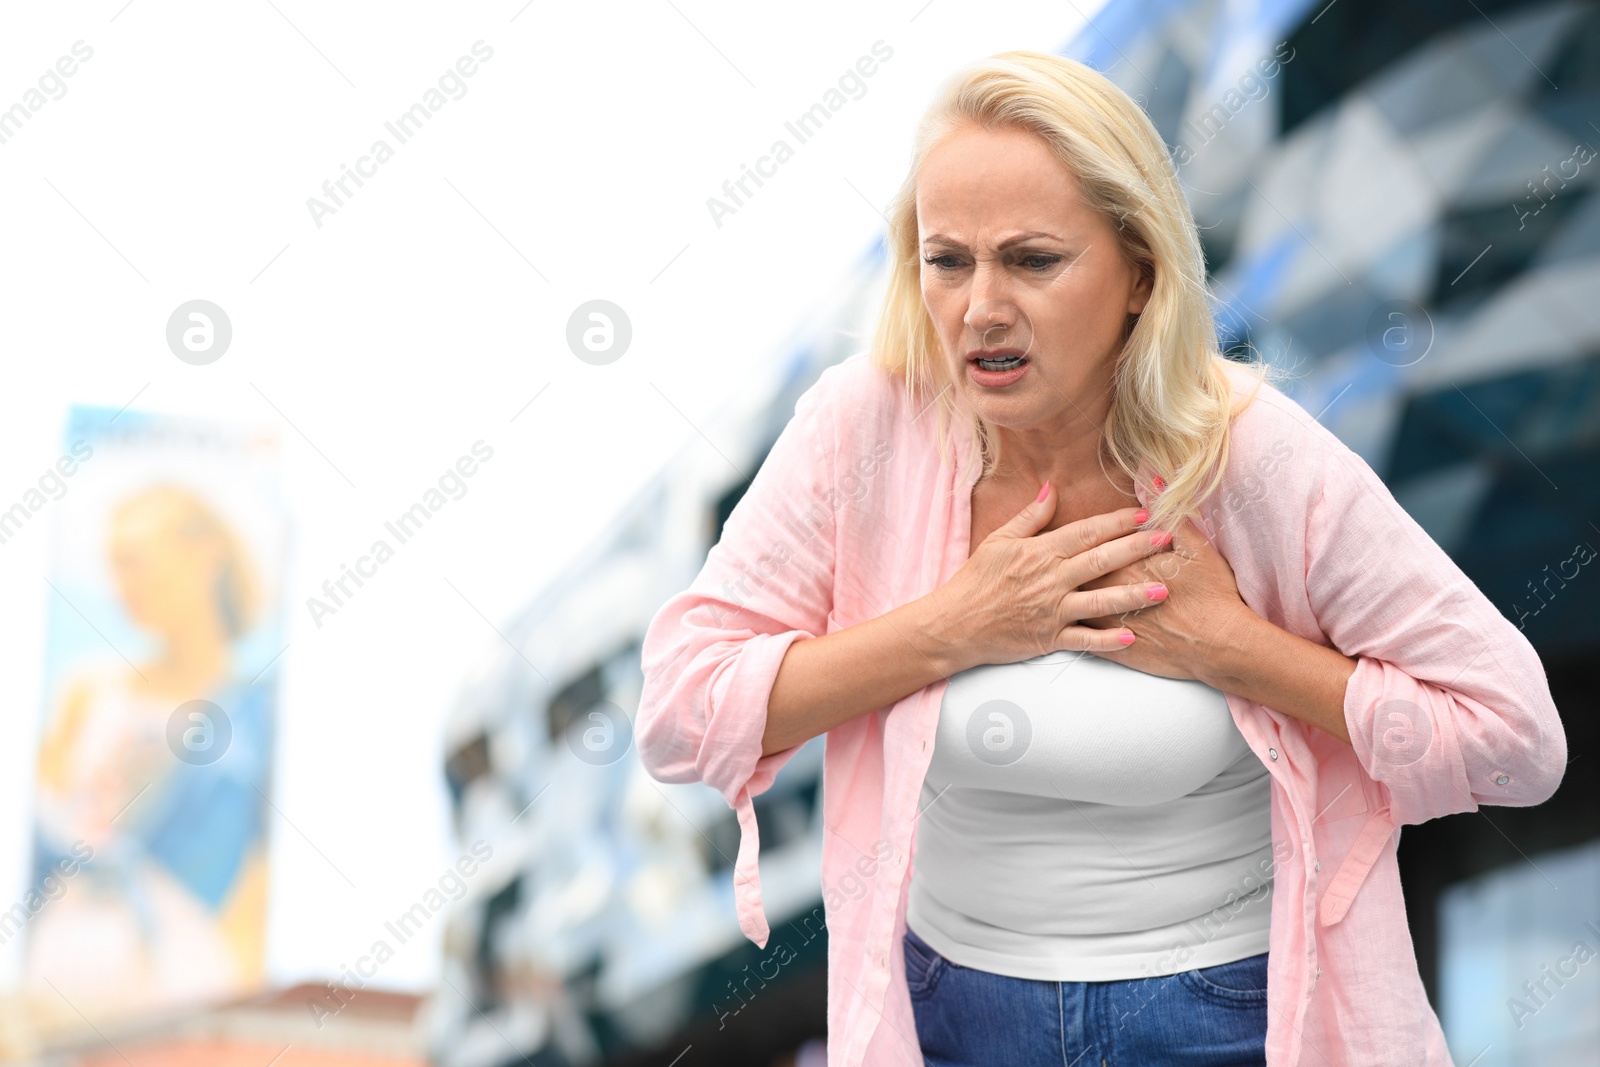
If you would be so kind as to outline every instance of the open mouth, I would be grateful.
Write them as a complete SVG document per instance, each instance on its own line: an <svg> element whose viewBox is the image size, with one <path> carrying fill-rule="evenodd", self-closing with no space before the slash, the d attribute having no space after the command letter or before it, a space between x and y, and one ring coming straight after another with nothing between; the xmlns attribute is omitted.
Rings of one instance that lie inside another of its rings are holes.
<svg viewBox="0 0 1600 1067"><path fill-rule="evenodd" d="M981 369L987 371L1002 371L1015 369L1028 361L1023 353L1015 349L1004 349L980 353L973 353L968 358Z"/></svg>

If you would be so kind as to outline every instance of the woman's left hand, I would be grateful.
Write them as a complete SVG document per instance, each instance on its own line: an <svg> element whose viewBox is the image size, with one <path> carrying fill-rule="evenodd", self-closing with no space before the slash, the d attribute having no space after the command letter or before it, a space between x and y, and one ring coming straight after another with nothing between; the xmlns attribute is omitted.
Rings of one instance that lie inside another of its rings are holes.
<svg viewBox="0 0 1600 1067"><path fill-rule="evenodd" d="M1260 619L1241 599L1231 567L1190 520L1185 520L1176 532L1170 548L1086 583L1084 589L1144 581L1164 584L1169 592L1164 602L1123 616L1109 616L1086 620L1083 624L1098 628L1129 627L1137 639L1127 648L1111 653L1095 653L1143 672L1170 678L1206 680L1207 665L1216 661L1213 650L1239 638L1247 627Z"/></svg>

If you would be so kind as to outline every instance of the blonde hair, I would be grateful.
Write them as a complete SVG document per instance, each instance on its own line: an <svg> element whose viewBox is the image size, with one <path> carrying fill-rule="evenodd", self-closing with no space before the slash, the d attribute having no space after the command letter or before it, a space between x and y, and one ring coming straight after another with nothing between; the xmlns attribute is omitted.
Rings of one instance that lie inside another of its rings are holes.
<svg viewBox="0 0 1600 1067"><path fill-rule="evenodd" d="M957 395L921 290L916 207L916 176L933 145L957 126L1020 127L1041 137L1075 176L1085 205L1116 227L1123 259L1154 285L1142 313L1134 317L1114 372L1113 394L1103 436L1109 457L1133 479L1142 460L1166 483L1150 504L1150 526L1172 530L1218 486L1227 457L1233 393L1210 311L1204 256L1193 217L1162 138L1139 106L1104 75L1072 59L1029 51L1011 51L986 59L953 77L917 128L912 166L890 211L888 237L889 276L872 347L872 362L904 378L907 395L919 409L925 396L935 397L940 454L946 454L950 420L963 419L971 431L967 459L988 475L999 456L995 429ZM1258 361L1257 390L1274 368Z"/></svg>

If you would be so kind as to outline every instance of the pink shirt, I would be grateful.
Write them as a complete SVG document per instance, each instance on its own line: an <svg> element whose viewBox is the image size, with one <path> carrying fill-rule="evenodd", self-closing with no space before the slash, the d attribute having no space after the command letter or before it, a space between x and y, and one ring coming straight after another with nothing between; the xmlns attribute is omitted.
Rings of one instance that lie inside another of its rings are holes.
<svg viewBox="0 0 1600 1067"><path fill-rule="evenodd" d="M1399 505L1366 463L1280 391L1266 385L1235 422L1224 480L1194 521L1234 570L1243 599L1256 613L1287 630L1357 658L1343 704L1352 745L1268 707L1228 694L1235 725L1270 773L1274 867L1266 1048L1269 1067L1448 1067L1452 1061L1417 971L1395 858L1400 826L1489 805L1530 806L1553 795L1568 757L1564 732L1534 648ZM861 353L826 369L805 394L690 587L661 606L642 641L644 684L635 727L641 760L658 781L709 783L736 809L742 833L733 880L739 921L745 934L765 949L770 931L761 906L757 828L751 801L799 747L761 757L767 699L789 644L852 626L918 598L948 581L969 555L971 492L978 470L940 463L933 412L908 405L901 384ZM824 745L822 887L829 938L829 1067L921 1067L901 948L918 802L946 682L942 680L828 731ZM1249 373L1230 365L1236 391L1249 389Z"/></svg>

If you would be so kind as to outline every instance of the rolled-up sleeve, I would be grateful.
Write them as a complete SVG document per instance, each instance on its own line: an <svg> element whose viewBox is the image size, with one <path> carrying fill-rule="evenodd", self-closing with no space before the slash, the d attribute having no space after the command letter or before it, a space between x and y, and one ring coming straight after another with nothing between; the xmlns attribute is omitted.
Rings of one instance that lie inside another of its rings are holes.
<svg viewBox="0 0 1600 1067"><path fill-rule="evenodd" d="M799 745L762 757L769 695L787 649L797 640L823 635L832 609L836 497L831 482L837 443L834 410L828 400L830 376L827 372L797 400L795 414L778 437L689 588L671 597L654 615L642 643L643 684L636 721L637 750L648 774L663 782L703 782L717 789L738 814L742 832L734 880L745 932L764 946L767 930L760 913L755 858L758 842L751 798L769 788L779 769L799 750Z"/></svg>
<svg viewBox="0 0 1600 1067"><path fill-rule="evenodd" d="M1368 774L1387 788L1396 824L1415 824L1448 814L1476 810L1479 804L1529 806L1548 800L1563 778L1567 755L1566 738L1539 657L1524 635L1496 608L1396 500L1369 466L1341 443L1330 441L1306 531L1306 584L1312 610L1333 646L1358 661L1345 692L1344 715L1355 753Z"/></svg>

